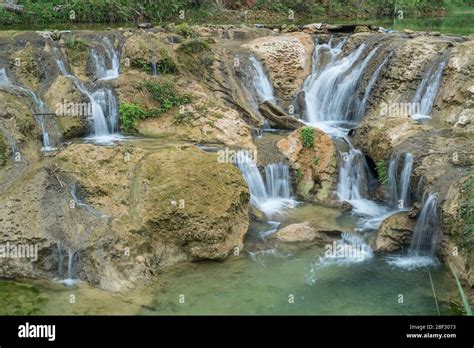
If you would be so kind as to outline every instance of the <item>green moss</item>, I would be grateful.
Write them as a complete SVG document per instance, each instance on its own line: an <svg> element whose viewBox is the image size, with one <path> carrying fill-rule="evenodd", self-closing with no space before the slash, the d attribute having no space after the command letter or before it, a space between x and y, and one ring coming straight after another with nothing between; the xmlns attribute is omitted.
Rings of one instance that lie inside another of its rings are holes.
<svg viewBox="0 0 474 348"><path fill-rule="evenodd" d="M472 167L468 179L464 183L462 187L462 192L466 193L466 197L462 205L460 210L461 216L464 221L464 227L461 244L469 250L471 250L474 243L474 167Z"/></svg>
<svg viewBox="0 0 474 348"><path fill-rule="evenodd" d="M84 50L88 48L88 47L87 43L83 40L79 38L68 38L70 39L66 39L64 42L65 47L72 50Z"/></svg>
<svg viewBox="0 0 474 348"><path fill-rule="evenodd" d="M384 186L388 185L388 172L387 161L383 160L379 160L376 164L376 168L379 180Z"/></svg>
<svg viewBox="0 0 474 348"><path fill-rule="evenodd" d="M183 53L190 54L195 54L210 51L210 47L208 42L204 40L200 39L193 39L184 42L180 44L179 48L178 46L178 51Z"/></svg>
<svg viewBox="0 0 474 348"><path fill-rule="evenodd" d="M0 168L4 166L6 163L8 155L7 153L8 149L7 145L4 139L2 134L0 134Z"/></svg>
<svg viewBox="0 0 474 348"><path fill-rule="evenodd" d="M303 174L302 170L298 168L299 169L296 169L295 173L296 181L299 182L303 179Z"/></svg>
<svg viewBox="0 0 474 348"><path fill-rule="evenodd" d="M197 35L195 31L186 23L182 23L176 26L176 33L184 37L192 37Z"/></svg>
<svg viewBox="0 0 474 348"><path fill-rule="evenodd" d="M311 127L303 127L301 130L301 138L303 145L304 146L308 148L312 148L314 143L314 129Z"/></svg>

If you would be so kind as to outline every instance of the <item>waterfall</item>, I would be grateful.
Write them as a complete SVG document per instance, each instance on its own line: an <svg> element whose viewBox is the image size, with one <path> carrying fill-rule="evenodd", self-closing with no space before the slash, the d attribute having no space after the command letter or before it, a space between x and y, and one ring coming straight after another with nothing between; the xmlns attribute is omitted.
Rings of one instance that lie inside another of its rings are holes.
<svg viewBox="0 0 474 348"><path fill-rule="evenodd" d="M384 66L388 61L390 57L386 57L383 61L375 71L371 77L365 89L364 95L362 101L359 103L355 119L357 121L359 121L363 118L367 103L374 86L382 69Z"/></svg>
<svg viewBox="0 0 474 348"><path fill-rule="evenodd" d="M309 271L305 276L306 279L309 284L313 284L317 281L318 270L331 266L349 265L351 264L363 262L372 258L373 258L373 251L368 244L367 244L360 238L354 234L344 232L341 235L341 239L336 241L331 244L326 245L325 249L326 249L324 256L319 257L311 264Z"/></svg>
<svg viewBox="0 0 474 348"><path fill-rule="evenodd" d="M292 198L292 193L290 176L288 166L281 163L275 164L269 164L265 166L265 180L262 176L258 168L251 158L242 152L239 152L237 164L249 188L251 198L250 203L262 211L269 217L280 214L284 209L294 205L295 201Z"/></svg>
<svg viewBox="0 0 474 348"><path fill-rule="evenodd" d="M413 270L417 268L437 265L440 262L435 258L437 244L440 232L438 210L438 199L437 195L433 193L429 193L424 202L413 232L411 245L409 247L407 255L395 256L391 256L387 257L387 261L390 265L409 270Z"/></svg>
<svg viewBox="0 0 474 348"><path fill-rule="evenodd" d="M341 162L339 174L339 180L336 193L340 201L348 202L353 207L353 213L361 217L358 222L358 231L373 230L377 228L382 221L393 213L388 208L368 199L368 183L371 178L370 170L364 155L361 151L352 147L349 142L350 148L349 152L340 152Z"/></svg>
<svg viewBox="0 0 474 348"><path fill-rule="evenodd" d="M96 49L92 49L91 52L92 58L95 64L96 77L101 80L107 80L117 78L119 75L119 70L120 64L118 55L108 37L102 38L104 53L102 56Z"/></svg>
<svg viewBox="0 0 474 348"><path fill-rule="evenodd" d="M303 88L305 92L305 117L309 122L328 121L351 121L355 117L354 113L357 108L359 102L357 98L357 89L366 67L378 48L373 49L360 63L360 59L366 47L365 43L361 45L347 56L340 59L337 59L341 50L340 45L333 48L329 43L326 45L317 45L312 58L318 60L313 62L313 72L304 83Z"/></svg>
<svg viewBox="0 0 474 348"><path fill-rule="evenodd" d="M93 134L88 139L97 143L102 143L107 144L118 138L110 133L118 130L118 118L116 112L109 113L108 115L113 117L107 121L106 117L107 111L104 107L110 103L105 100L104 94L100 90L95 92L90 92L78 78L68 72L63 60L61 59L57 48L55 47L53 51L56 56L56 62L62 74L72 80L75 85L80 91L84 95L88 98L92 112L91 119L93 126Z"/></svg>
<svg viewBox="0 0 474 348"><path fill-rule="evenodd" d="M409 208L411 203L411 196L410 185L413 162L413 157L411 153L405 153L402 170L399 175L400 160L402 156L398 154L393 155L389 163L388 176L388 188L390 201L392 208L401 210Z"/></svg>
<svg viewBox="0 0 474 348"><path fill-rule="evenodd" d="M45 103L34 91L28 88L21 86L13 84L8 77L5 68L0 68L0 87L3 87L24 93L30 96L36 107L36 110L32 110L34 113L39 113L35 118L40 127L42 131L42 135L43 145L41 149L43 151L51 151L55 149L51 143L50 131L48 128L44 115L45 114L49 113ZM59 133L55 124L49 127L54 129L57 134L58 140L59 142Z"/></svg>
<svg viewBox="0 0 474 348"><path fill-rule="evenodd" d="M429 67L425 73L420 84L419 85L411 102L414 105L419 105L419 114L411 116L415 120L422 119L431 118L431 111L440 86L444 69L447 64L449 57L449 50L447 50L437 62Z"/></svg>
<svg viewBox="0 0 474 348"><path fill-rule="evenodd" d="M275 102L275 98L272 86L268 78L265 73L263 66L259 60L255 57L251 55L250 60L254 69L254 73L252 81L253 82L253 86L258 97L258 102L261 103L267 101Z"/></svg>
<svg viewBox="0 0 474 348"><path fill-rule="evenodd" d="M429 256L433 257L435 254L439 231L438 206L438 199L436 194L430 193L424 203L413 232L413 236L409 251L409 255L414 256Z"/></svg>
<svg viewBox="0 0 474 348"><path fill-rule="evenodd" d="M156 50L154 50L152 56L151 64L152 70L152 76L156 76L158 75L157 68L157 55Z"/></svg>

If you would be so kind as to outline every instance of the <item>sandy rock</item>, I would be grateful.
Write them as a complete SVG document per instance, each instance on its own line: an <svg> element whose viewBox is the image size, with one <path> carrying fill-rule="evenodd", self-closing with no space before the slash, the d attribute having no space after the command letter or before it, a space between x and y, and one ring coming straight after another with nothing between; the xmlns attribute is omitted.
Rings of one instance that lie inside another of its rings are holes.
<svg viewBox="0 0 474 348"><path fill-rule="evenodd" d="M408 246L411 240L412 232L414 228L415 222L409 218L407 213L403 212L404 213L398 213L385 219L380 226L375 241L374 251L379 252L394 252Z"/></svg>
<svg viewBox="0 0 474 348"><path fill-rule="evenodd" d="M269 78L275 89L276 94L287 104L296 96L306 78L311 70L311 58L314 47L313 39L307 34L298 32L269 37L258 38L242 46L254 52L263 63L268 72Z"/></svg>
<svg viewBox="0 0 474 348"><path fill-rule="evenodd" d="M333 192L337 183L338 174L337 173L337 151L330 137L318 129L313 129L314 139L312 148L306 148L303 144L301 138L301 128L291 133L287 138L280 140L277 144L278 149L292 164L297 174L297 194L306 200L326 204L333 198Z"/></svg>

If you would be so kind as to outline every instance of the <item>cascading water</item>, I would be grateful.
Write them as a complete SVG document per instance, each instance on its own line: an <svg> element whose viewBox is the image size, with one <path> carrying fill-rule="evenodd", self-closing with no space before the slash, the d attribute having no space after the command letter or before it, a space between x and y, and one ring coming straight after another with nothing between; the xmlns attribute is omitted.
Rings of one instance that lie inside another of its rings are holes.
<svg viewBox="0 0 474 348"><path fill-rule="evenodd" d="M372 258L373 258L373 251L368 244L367 244L360 238L354 234L346 233L341 233L341 239L333 242L332 245L327 245L325 255L317 258L310 267L309 271L306 275L306 279L309 284L314 284L317 280L317 274L320 269L335 265L348 265L363 262Z"/></svg>
<svg viewBox="0 0 474 348"><path fill-rule="evenodd" d="M102 91L90 92L77 77L69 73L63 61L57 48L56 47L52 50L56 56L56 62L62 74L72 80L77 88L88 98L91 107L92 113L90 116L93 126L93 135L87 138L87 139L97 143L103 143L107 144L117 139L117 136L115 136L111 133L118 129L118 119L116 111L107 114L111 117L108 122L106 118L107 110L102 108L109 104L109 102L105 100L105 96L110 94L108 93L102 93Z"/></svg>
<svg viewBox="0 0 474 348"><path fill-rule="evenodd" d="M411 117L417 120L422 119L431 118L431 111L440 86L444 69L446 67L449 57L450 52L448 49L438 61L427 69L420 84L419 85L411 102L414 105L419 105L419 114L413 115Z"/></svg>
<svg viewBox="0 0 474 348"><path fill-rule="evenodd" d="M435 254L436 246L438 239L439 230L438 207L438 198L436 194L430 193L424 203L416 224L413 234L412 242L409 251L409 255L414 256L426 256L433 257Z"/></svg>
<svg viewBox="0 0 474 348"><path fill-rule="evenodd" d="M261 103L267 101L275 102L275 98L272 86L264 70L262 63L255 57L251 56L249 59L254 69L255 74L253 77L253 86L258 97L258 102Z"/></svg>
<svg viewBox="0 0 474 348"><path fill-rule="evenodd" d="M409 153L405 153L403 157L404 158L402 170L399 175L399 165L402 156L398 154L394 155L390 161L388 172L388 189L390 197L390 202L393 209L398 209L403 210L409 208L411 203L411 198L410 183L413 164L413 156Z"/></svg>
<svg viewBox="0 0 474 348"><path fill-rule="evenodd" d="M292 198L292 193L291 184L288 166L281 163L266 165L265 170L266 175L264 180L258 168L251 158L243 152L239 152L237 164L247 183L251 196L251 203L265 213L269 217L280 214L286 208L293 206L295 201Z"/></svg>
<svg viewBox="0 0 474 348"><path fill-rule="evenodd" d="M45 114L49 113L48 109L46 105L42 99L32 90L23 86L15 85L10 81L6 72L5 68L0 68L0 87L5 87L12 90L21 92L29 95L32 99L37 109L32 111L39 114L36 119L42 131L43 146L41 150L44 151L51 151L55 149L51 143L50 128L56 131L57 139L59 143L59 132L57 129L55 124L48 127L47 122L45 119Z"/></svg>
<svg viewBox="0 0 474 348"><path fill-rule="evenodd" d="M366 110L367 103L369 99L374 86L382 69L388 61L390 57L386 57L373 74L366 87L362 101L359 103L356 114L355 119L358 123L361 120Z"/></svg>
<svg viewBox="0 0 474 348"><path fill-rule="evenodd" d="M437 243L439 239L439 232L438 199L437 195L433 193L429 193L424 202L413 232L411 245L409 247L407 255L387 258L387 261L390 265L411 270L416 268L437 265L438 261L435 256Z"/></svg>
<svg viewBox="0 0 474 348"><path fill-rule="evenodd" d="M310 122L327 121L335 121L340 122L353 120L358 101L356 91L367 65L375 53L377 48L373 49L360 63L360 59L366 48L365 44L360 45L357 49L344 58L337 59L341 50L338 45L334 48L328 45L318 45L315 49L317 53L313 55L313 59L321 59L330 60L327 62L313 62L313 72L308 78L303 87L305 94L306 119ZM328 59L320 52L323 48L328 49L330 58Z"/></svg>
<svg viewBox="0 0 474 348"><path fill-rule="evenodd" d="M96 77L101 80L107 80L117 78L119 75L119 70L120 64L118 55L108 37L104 37L102 40L104 50L102 55L95 49L91 49L91 55L93 60L95 64Z"/></svg>
<svg viewBox="0 0 474 348"><path fill-rule="evenodd" d="M377 47L366 53L366 45L362 44L350 54L340 58L345 39L334 45L332 39L326 44L317 43L313 54L312 73L306 80L303 86L305 94L305 116L308 123L322 130L333 137L334 141L339 142L343 141L348 150L339 152L341 159L337 196L342 201L346 201L352 205L354 214L361 216L358 229L362 231L376 229L382 220L393 213L389 208L368 199L368 183L371 178L371 173L363 153L353 147L347 135L348 125L352 127L354 122L362 118L369 95L388 57L381 63L372 76L369 82L363 99L359 100L357 92L367 66L377 51Z"/></svg>

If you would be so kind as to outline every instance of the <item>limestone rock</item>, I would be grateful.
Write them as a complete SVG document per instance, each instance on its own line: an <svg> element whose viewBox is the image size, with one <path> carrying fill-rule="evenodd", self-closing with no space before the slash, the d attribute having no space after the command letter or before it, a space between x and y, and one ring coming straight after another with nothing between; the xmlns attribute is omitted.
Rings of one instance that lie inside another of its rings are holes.
<svg viewBox="0 0 474 348"><path fill-rule="evenodd" d="M304 81L311 70L311 59L314 46L313 40L310 35L300 32L292 33L275 36L259 38L252 41L242 46L243 48L247 48L254 52L262 62L268 72L269 78L275 90L277 96L281 98L287 106L298 93Z"/></svg>
<svg viewBox="0 0 474 348"><path fill-rule="evenodd" d="M321 204L329 204L333 196L334 190L337 184L338 176L337 167L338 153L331 138L321 131L317 129L313 129L314 140L311 148L305 147L301 139L301 133L302 127L292 133L287 138L280 140L277 144L278 150L291 162L297 174L297 194L309 201L317 202Z"/></svg>
<svg viewBox="0 0 474 348"><path fill-rule="evenodd" d="M392 215L384 220L379 227L375 242L374 251L379 252L394 252L408 246L411 240L412 232L414 228L415 222L409 218L408 213L403 212Z"/></svg>

